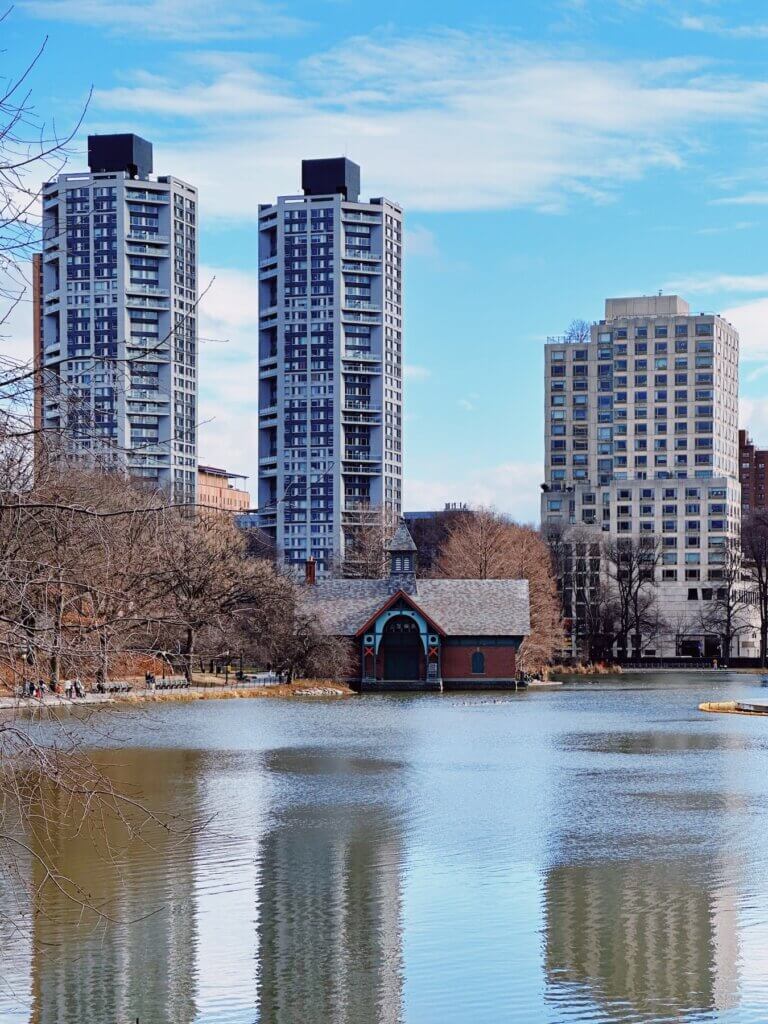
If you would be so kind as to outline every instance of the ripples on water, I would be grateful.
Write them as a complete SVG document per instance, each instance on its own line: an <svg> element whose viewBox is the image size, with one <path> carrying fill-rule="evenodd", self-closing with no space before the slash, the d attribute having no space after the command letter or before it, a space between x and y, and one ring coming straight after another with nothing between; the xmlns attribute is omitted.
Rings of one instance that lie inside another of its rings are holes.
<svg viewBox="0 0 768 1024"><path fill-rule="evenodd" d="M57 833L59 862L113 916L132 924L104 927L61 900L49 899L35 916L2 889L0 1021L46 1024L350 1024L495 1024L499 1022L765 1022L768 1018L768 919L765 780L768 776L768 721L701 714L695 708L704 699L754 695L750 678L701 675L658 681L499 697L360 698L341 703L230 701L162 707L120 719L120 747L99 755L154 808L214 822L182 846L159 833L122 851L117 865L98 855L88 837L71 835L62 819Z"/></svg>

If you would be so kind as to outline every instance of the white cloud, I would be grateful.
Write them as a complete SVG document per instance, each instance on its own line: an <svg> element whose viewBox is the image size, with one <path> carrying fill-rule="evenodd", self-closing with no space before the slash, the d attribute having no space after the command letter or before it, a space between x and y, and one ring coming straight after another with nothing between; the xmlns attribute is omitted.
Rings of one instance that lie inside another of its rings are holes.
<svg viewBox="0 0 768 1024"><path fill-rule="evenodd" d="M475 407L473 402L466 398L460 398L457 403L457 404L461 410L468 412L474 411Z"/></svg>
<svg viewBox="0 0 768 1024"><path fill-rule="evenodd" d="M714 34L725 38L746 39L756 40L768 38L768 23L760 22L745 24L730 25L721 18L709 15L699 16L690 16L682 16L679 21L679 27L692 31Z"/></svg>
<svg viewBox="0 0 768 1024"><path fill-rule="evenodd" d="M768 292L768 273L764 274L741 275L721 274L706 274L693 276L673 281L664 286L666 291L678 291L683 293L698 292L712 293L717 292Z"/></svg>
<svg viewBox="0 0 768 1024"><path fill-rule="evenodd" d="M436 259L440 255L435 236L433 232L421 225L405 229L405 243L409 257L418 256L424 256Z"/></svg>
<svg viewBox="0 0 768 1024"><path fill-rule="evenodd" d="M753 361L768 358L768 298L759 298L743 304L725 309L721 315L736 327L740 336L740 358L744 361Z"/></svg>
<svg viewBox="0 0 768 1024"><path fill-rule="evenodd" d="M739 419L739 425L748 431L759 446L764 447L768 441L768 403L763 399L758 399L742 396L739 403L740 408Z"/></svg>
<svg viewBox="0 0 768 1024"><path fill-rule="evenodd" d="M736 196L722 197L717 199L711 200L711 205L734 205L738 206L745 205L759 206L768 205L768 193L764 192L753 192L755 191Z"/></svg>
<svg viewBox="0 0 768 1024"><path fill-rule="evenodd" d="M231 269L200 266L200 287L211 286L200 302L199 331L201 338L217 340L201 341L199 361L200 400L198 453L201 463L219 465L228 470L249 475L248 487L255 496L258 467L258 306L258 275Z"/></svg>
<svg viewBox="0 0 768 1024"><path fill-rule="evenodd" d="M297 187L301 157L346 152L363 165L365 193L392 195L412 210L490 209L526 206L557 212L574 196L600 203L612 198L621 184L657 168L680 168L689 149L702 147L702 125L755 118L768 110L767 83L703 74L700 61L616 64L533 49L510 41L451 31L411 38L355 38L294 66L291 77L268 75L241 55L217 54L214 62L178 66L173 78L147 80L145 74L115 90L97 92L95 102L114 121L120 111L161 115L169 126L166 141L157 127L153 134L166 166L199 185L205 216L236 219L256 218L258 203ZM178 118L190 120L179 143Z"/></svg>
<svg viewBox="0 0 768 1024"><path fill-rule="evenodd" d="M405 364L403 368L404 378L413 381L428 379L431 375L431 370L427 367L415 364Z"/></svg>
<svg viewBox="0 0 768 1024"><path fill-rule="evenodd" d="M305 27L306 23L284 13L281 7L258 0L126 0L78 0L77 4L68 0L22 0L21 8L33 16L49 20L59 20L106 28L118 32L139 33L164 39L199 43L206 40L252 39L293 33Z"/></svg>
<svg viewBox="0 0 768 1024"><path fill-rule="evenodd" d="M446 480L415 479L412 475L406 475L404 482L404 508L411 510L442 509L447 502L465 502L473 506L491 506L523 522L538 522L540 514L539 498L543 469L540 463L509 462L470 473L463 477Z"/></svg>

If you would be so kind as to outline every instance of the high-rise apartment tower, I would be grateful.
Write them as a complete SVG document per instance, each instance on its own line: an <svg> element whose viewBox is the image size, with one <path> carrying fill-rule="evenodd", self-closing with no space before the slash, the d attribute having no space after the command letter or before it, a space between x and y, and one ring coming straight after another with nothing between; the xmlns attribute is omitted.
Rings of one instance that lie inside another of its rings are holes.
<svg viewBox="0 0 768 1024"><path fill-rule="evenodd" d="M655 574L658 609L666 632L644 648L643 655L715 654L717 638L704 636L705 604L717 598L727 549L739 540L741 519L738 423L738 333L728 322L714 314L691 314L688 304L676 295L606 300L605 318L574 337L550 338L545 349L545 480L542 497L542 524L545 529L562 528L581 546L564 591L565 616L578 620L578 580L597 570L601 539L657 538L660 549ZM744 634L738 642L751 643Z"/></svg>
<svg viewBox="0 0 768 1024"><path fill-rule="evenodd" d="M402 449L402 210L384 197L360 201L360 167L346 158L302 161L302 195L280 196L275 203L259 207L259 505L262 523L287 564L299 565L314 556L320 573L328 572L342 557L353 529L372 515L399 515L401 507Z"/></svg>
<svg viewBox="0 0 768 1024"><path fill-rule="evenodd" d="M88 136L88 172L62 174L43 186L42 318L42 395L38 418L44 440L61 455L120 470L166 490L176 501L194 501L196 492L198 233L196 188L170 176L152 178L152 144L133 134Z"/></svg>

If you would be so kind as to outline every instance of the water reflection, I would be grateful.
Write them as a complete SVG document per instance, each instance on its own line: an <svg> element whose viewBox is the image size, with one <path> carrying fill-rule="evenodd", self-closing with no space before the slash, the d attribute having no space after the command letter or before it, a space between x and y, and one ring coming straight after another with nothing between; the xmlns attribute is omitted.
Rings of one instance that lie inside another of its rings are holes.
<svg viewBox="0 0 768 1024"><path fill-rule="evenodd" d="M545 885L546 977L552 1002L569 1005L580 994L606 1007L612 1020L676 1020L693 1011L730 1009L735 1003L738 984L735 915L685 861L661 861L654 863L639 861L560 865L547 872Z"/></svg>
<svg viewBox="0 0 768 1024"><path fill-rule="evenodd" d="M402 1018L401 868L403 843L396 817L385 804L370 801L354 804L303 805L285 810L262 842L261 863L259 946L260 1020L272 1024L397 1024ZM320 775L338 797L338 782L347 774L370 779L374 785L376 772L396 767L361 757L321 756L316 752L282 751L267 759L271 770L305 773L315 786Z"/></svg>
<svg viewBox="0 0 768 1024"><path fill-rule="evenodd" d="M545 968L548 1001L578 1018L589 1003L610 1021L676 1021L720 1013L737 1006L739 981L738 919L730 882L738 875L738 858L724 853L723 833L728 811L743 812L744 800L732 798L726 769L716 752L740 747L738 738L680 732L590 733L562 737L565 750L605 754L610 771L594 760L576 811L566 806L552 841L554 860L544 878ZM674 770L674 761L666 761L660 773L653 762L659 756L691 751L712 758L708 768L709 791L695 788ZM641 755L644 759L632 772L616 768L615 754Z"/></svg>
<svg viewBox="0 0 768 1024"><path fill-rule="evenodd" d="M162 829L148 829L145 842L126 843L125 831L116 820L106 819L106 842L96 842L90 828L79 830L67 816L66 802L52 798L47 807L58 867L80 887L90 903L118 924L107 922L48 885L39 912L34 915L31 968L32 994L31 1021L35 1024L61 1024L72 1021L151 1021L188 1024L196 1019L194 949L196 942L194 884L188 865L194 860L194 839L179 847L172 833ZM129 781L136 791L156 797L172 780L177 804L191 820L195 811L196 754L180 750L144 751L120 751L120 765L110 764L110 774ZM33 862L33 880L36 886L44 882L39 862Z"/></svg>

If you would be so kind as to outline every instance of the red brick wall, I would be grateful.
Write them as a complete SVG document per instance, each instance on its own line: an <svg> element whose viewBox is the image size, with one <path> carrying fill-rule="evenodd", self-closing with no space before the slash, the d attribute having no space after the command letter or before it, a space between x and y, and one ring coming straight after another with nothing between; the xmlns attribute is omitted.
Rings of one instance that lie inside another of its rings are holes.
<svg viewBox="0 0 768 1024"><path fill-rule="evenodd" d="M516 671L516 649L511 645L506 647L494 646L484 646L480 644L476 646L443 646L441 653L442 679L458 679L471 678L479 680L484 679L511 679ZM472 654L480 650L485 656L485 674L472 674Z"/></svg>

